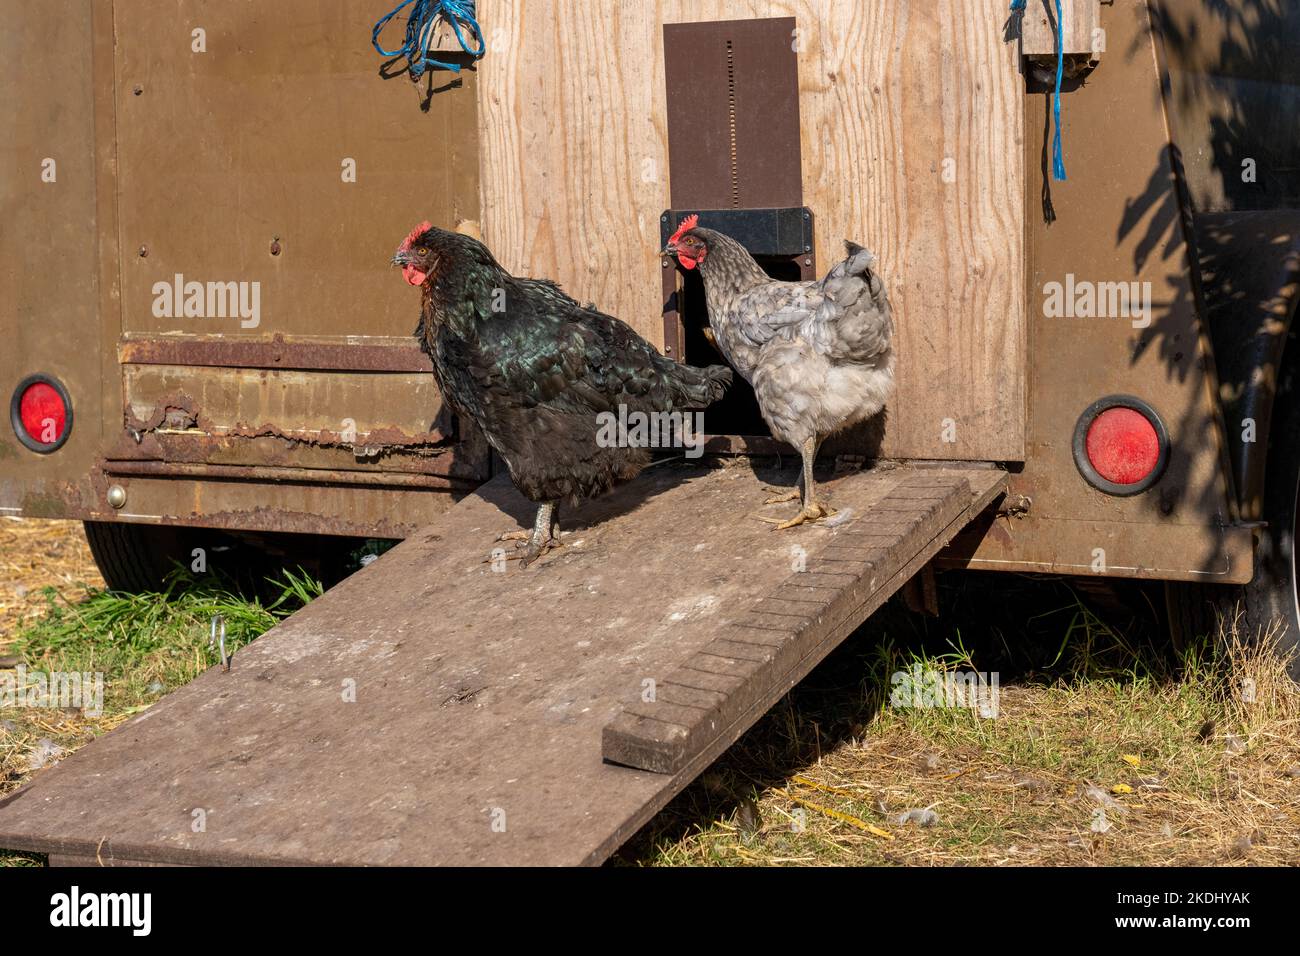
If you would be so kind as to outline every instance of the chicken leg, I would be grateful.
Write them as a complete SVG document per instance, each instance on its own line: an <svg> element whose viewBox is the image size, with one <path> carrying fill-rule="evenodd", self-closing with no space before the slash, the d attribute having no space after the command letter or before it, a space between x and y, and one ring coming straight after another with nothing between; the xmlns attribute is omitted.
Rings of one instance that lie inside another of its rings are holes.
<svg viewBox="0 0 1300 956"><path fill-rule="evenodd" d="M763 517L762 520L776 524L775 530L786 530L805 523L833 516L836 512L828 506L817 501L813 473L813 467L819 443L815 437L810 437L803 442L801 449L803 470L802 479L802 507L799 513L791 519L781 522L776 519ZM783 500L793 500L795 494L791 494Z"/></svg>
<svg viewBox="0 0 1300 956"><path fill-rule="evenodd" d="M539 505L533 529L529 531L517 531L504 533L497 538L498 542L511 540L519 542L516 553L507 556L507 560L519 559L521 568L526 567L548 551L561 546L558 530L558 501L548 501Z"/></svg>

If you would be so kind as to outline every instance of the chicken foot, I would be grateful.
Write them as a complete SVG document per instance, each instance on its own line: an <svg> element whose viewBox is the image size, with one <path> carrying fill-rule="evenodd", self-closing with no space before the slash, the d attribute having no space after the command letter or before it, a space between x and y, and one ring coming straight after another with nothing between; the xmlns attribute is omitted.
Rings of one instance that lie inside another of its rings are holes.
<svg viewBox="0 0 1300 956"><path fill-rule="evenodd" d="M782 522L777 519L764 517L760 519L776 525L775 530L786 530L808 522L820 520L835 515L835 510L817 500L813 475L813 466L819 444L815 438L809 438L803 442L801 449L803 467L802 496L797 491L778 498L769 499L767 503L774 503L781 501L794 500L797 496L802 502L802 507L799 513L789 520Z"/></svg>
<svg viewBox="0 0 1300 956"><path fill-rule="evenodd" d="M765 499L764 505L782 503L794 500L798 500L802 502L803 496L801 486L797 488L786 493L778 493L776 489L770 488L765 490L774 493L772 497Z"/></svg>
<svg viewBox="0 0 1300 956"><path fill-rule="evenodd" d="M501 534L496 540L500 541L518 541L516 553L505 556L507 560L521 560L520 568L526 567L545 553L562 545L558 531L558 500L541 503L538 509L533 529L529 531L516 531Z"/></svg>

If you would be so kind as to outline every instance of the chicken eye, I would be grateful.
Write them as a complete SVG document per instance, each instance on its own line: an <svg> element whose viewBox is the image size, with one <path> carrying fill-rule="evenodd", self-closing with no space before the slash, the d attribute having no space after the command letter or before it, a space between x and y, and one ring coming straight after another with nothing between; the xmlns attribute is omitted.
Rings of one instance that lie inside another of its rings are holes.
<svg viewBox="0 0 1300 956"><path fill-rule="evenodd" d="M428 249L424 247L419 247L415 250L416 254L422 257L428 254Z"/></svg>

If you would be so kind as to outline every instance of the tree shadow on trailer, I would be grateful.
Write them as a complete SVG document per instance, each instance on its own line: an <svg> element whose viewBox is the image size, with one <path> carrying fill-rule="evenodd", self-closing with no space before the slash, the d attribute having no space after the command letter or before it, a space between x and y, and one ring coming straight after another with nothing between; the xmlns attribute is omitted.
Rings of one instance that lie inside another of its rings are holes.
<svg viewBox="0 0 1300 956"><path fill-rule="evenodd" d="M1185 440L1210 441L1224 427L1235 493L1247 518L1259 516L1258 488L1248 473L1253 452L1247 426L1264 440L1279 378L1277 370L1290 323L1277 321L1287 306L1277 298L1287 270L1282 257L1295 246L1300 214L1249 215L1267 210L1295 209L1300 203L1300 144L1281 128L1300 106L1300 69L1294 63L1300 31L1279 0L1203 0L1198 4L1152 3L1152 24L1127 55L1149 55L1146 43L1154 39L1171 75L1165 101L1174 142L1161 149L1144 192L1130 201L1116 232L1119 243L1137 237L1132 264L1140 271L1154 255L1169 267L1165 299L1153 301L1153 322L1132 341L1130 364L1156 349L1169 377L1185 380L1198 345L1183 335L1187 313L1196 314L1208 334L1220 408L1203 399L1189 404L1171 431ZM1216 479L1204 487L1185 489L1182 499L1204 514L1223 508ZM1221 565L1226 556L1217 550L1204 565L1207 571ZM1152 507L1182 505L1162 498ZM1258 76L1276 78L1278 82L1260 82Z"/></svg>

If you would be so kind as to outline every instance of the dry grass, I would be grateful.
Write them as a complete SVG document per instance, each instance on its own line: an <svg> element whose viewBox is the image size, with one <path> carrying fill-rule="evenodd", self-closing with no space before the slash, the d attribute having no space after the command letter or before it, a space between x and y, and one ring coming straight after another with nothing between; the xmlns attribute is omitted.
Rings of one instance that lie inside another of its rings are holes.
<svg viewBox="0 0 1300 956"><path fill-rule="evenodd" d="M39 618L47 608L46 587L66 596L80 595L88 587L103 587L103 581L94 563L80 521L26 519L4 516L0 521L0 670L13 666L11 644L20 627ZM17 720L0 719L0 794L12 789L30 773L30 752L40 739L61 740L74 749L125 719L88 718L78 713L59 711L30 712L24 712L21 729ZM0 865L36 864L43 860L37 854L0 854Z"/></svg>
<svg viewBox="0 0 1300 956"><path fill-rule="evenodd" d="M104 583L95 565L80 521L26 519L4 516L0 521L0 658L6 654L5 647L22 624L40 616L47 605L42 589L50 586L67 595L81 594L85 586L102 587Z"/></svg>
<svg viewBox="0 0 1300 956"><path fill-rule="evenodd" d="M1234 622L1226 622L1216 666L1193 664L1178 682L1149 678L1064 680L1002 687L998 717L984 720L970 710L883 707L877 689L839 694L841 707L856 695L864 722L828 738L805 699L785 701L636 839L623 860L651 865L1298 865L1300 852L1300 693L1266 639L1250 642ZM926 667L949 671L971 663L959 655L925 661ZM929 825L899 821L908 811L929 809L936 815Z"/></svg>

